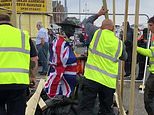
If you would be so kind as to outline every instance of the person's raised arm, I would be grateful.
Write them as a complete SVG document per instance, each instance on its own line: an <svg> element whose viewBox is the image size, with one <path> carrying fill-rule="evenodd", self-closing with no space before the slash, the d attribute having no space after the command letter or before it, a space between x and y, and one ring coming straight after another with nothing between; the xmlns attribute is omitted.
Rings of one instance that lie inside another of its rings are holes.
<svg viewBox="0 0 154 115"><path fill-rule="evenodd" d="M103 7L101 7L101 9L97 12L99 13L95 13L97 14L91 16L83 21L83 24L85 28L85 30L88 35L88 38L90 42L96 30L100 28L94 25L94 21L99 17L103 15L106 15L104 14L108 12L108 10Z"/></svg>

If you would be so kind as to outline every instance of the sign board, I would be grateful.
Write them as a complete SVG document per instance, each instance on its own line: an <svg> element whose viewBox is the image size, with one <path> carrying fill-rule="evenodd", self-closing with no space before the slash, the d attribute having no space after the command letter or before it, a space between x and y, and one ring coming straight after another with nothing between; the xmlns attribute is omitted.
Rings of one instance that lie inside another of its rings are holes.
<svg viewBox="0 0 154 115"><path fill-rule="evenodd" d="M47 0L17 0L16 7L17 7L17 11L18 13L23 12L47 12L47 2L46 4ZM11 10L12 8L12 0L0 0L0 7L3 7Z"/></svg>

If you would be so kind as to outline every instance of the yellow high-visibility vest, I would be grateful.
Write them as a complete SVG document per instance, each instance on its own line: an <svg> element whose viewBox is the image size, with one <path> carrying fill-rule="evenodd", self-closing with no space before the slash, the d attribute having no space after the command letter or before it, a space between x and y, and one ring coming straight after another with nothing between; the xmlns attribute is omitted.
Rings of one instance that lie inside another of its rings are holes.
<svg viewBox="0 0 154 115"><path fill-rule="evenodd" d="M150 57L149 58L149 68L148 66L149 72L150 72L154 74L154 42L151 42L151 45L149 49L146 49L141 47L137 47L137 52L141 54L142 55Z"/></svg>
<svg viewBox="0 0 154 115"><path fill-rule="evenodd" d="M87 62L85 66L85 69L84 76L88 79L95 81L101 84L114 89L116 88L116 79L118 76L119 62L118 64L119 58L122 54L123 44L122 46L122 41L116 37L112 31L108 30L100 30L100 29L95 32L89 47L88 52L88 57Z"/></svg>
<svg viewBox="0 0 154 115"><path fill-rule="evenodd" d="M150 72L154 74L154 44L151 43L150 52L151 50L151 57L149 59L149 68L148 68Z"/></svg>
<svg viewBox="0 0 154 115"><path fill-rule="evenodd" d="M24 32L20 30L9 25L3 24L1 25L0 26L0 84L29 84L29 73L30 55L30 48L29 37L30 39L28 32L24 31Z"/></svg>

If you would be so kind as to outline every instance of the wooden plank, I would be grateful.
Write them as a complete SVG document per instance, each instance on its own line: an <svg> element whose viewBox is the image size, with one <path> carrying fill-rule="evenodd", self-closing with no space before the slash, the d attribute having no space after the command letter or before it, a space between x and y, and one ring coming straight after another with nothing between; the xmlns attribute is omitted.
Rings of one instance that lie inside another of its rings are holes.
<svg viewBox="0 0 154 115"><path fill-rule="evenodd" d="M127 31L127 27L128 13L128 6L129 0L126 0L125 5L125 11L124 24L123 37L123 43L126 39ZM122 100L123 98L123 89L124 85L123 87L124 77L124 67L125 63L123 60L121 64L123 65L121 65L122 69L121 67L121 72L120 81L121 79L120 84L120 93Z"/></svg>
<svg viewBox="0 0 154 115"><path fill-rule="evenodd" d="M113 0L113 22L115 27L115 10L116 12L115 7L115 0Z"/></svg>
<svg viewBox="0 0 154 115"><path fill-rule="evenodd" d="M39 101L39 105L42 111L46 109L47 107L47 106L43 99L40 97Z"/></svg>
<svg viewBox="0 0 154 115"><path fill-rule="evenodd" d="M132 59L131 75L131 79L130 92L130 98L129 111L129 115L134 115L134 108L135 104L134 106L135 102L134 104L135 100L134 102L135 98L135 78L136 74L135 76L136 68L136 59L137 51L136 53L137 44L138 30L139 15L139 8L140 0L136 0L135 13L135 21L134 25L135 23L134 30L134 35L133 39L134 37L133 42L133 53L132 57L133 61Z"/></svg>
<svg viewBox="0 0 154 115"><path fill-rule="evenodd" d="M12 0L12 16L11 14L12 23L14 27L17 27L17 21L16 17L17 13L16 8L16 0Z"/></svg>
<svg viewBox="0 0 154 115"><path fill-rule="evenodd" d="M106 0L102 0L103 2L103 6L106 10L107 8L107 4ZM105 13L105 19L109 19L108 13L109 12Z"/></svg>
<svg viewBox="0 0 154 115"><path fill-rule="evenodd" d="M120 111L120 115L126 115L126 112L123 106L121 96L119 94L118 95L116 91L114 94L117 105Z"/></svg>
<svg viewBox="0 0 154 115"><path fill-rule="evenodd" d="M36 90L32 97L28 100L26 110L25 115L34 115L35 113L38 102L39 101L41 92L44 87L45 81L42 79L40 79L40 81Z"/></svg>

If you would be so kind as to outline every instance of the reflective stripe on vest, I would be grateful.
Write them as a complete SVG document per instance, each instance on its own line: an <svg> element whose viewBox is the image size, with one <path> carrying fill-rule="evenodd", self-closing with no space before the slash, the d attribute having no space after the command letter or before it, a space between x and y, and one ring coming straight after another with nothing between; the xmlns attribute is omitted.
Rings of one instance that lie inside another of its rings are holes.
<svg viewBox="0 0 154 115"><path fill-rule="evenodd" d="M4 52L2 51L6 52L7 51L11 52L12 50L12 52L17 51L15 52L20 52L28 54L30 53L30 51L25 49L25 35L21 30L21 35L22 39L21 37L22 41L21 39L22 43L21 42L22 46L21 48L8 47L2 48L4 47L0 47L0 52Z"/></svg>
<svg viewBox="0 0 154 115"><path fill-rule="evenodd" d="M149 61L149 66L152 66L154 63L154 61L151 57ZM154 51L151 49L150 49L152 57L154 57Z"/></svg>
<svg viewBox="0 0 154 115"><path fill-rule="evenodd" d="M118 76L119 75L115 75L107 72L101 69L100 69L97 67L86 63L85 66L91 69L99 72L104 74L113 78L117 78Z"/></svg>
<svg viewBox="0 0 154 115"><path fill-rule="evenodd" d="M29 70L25 69L17 68L0 68L0 72L18 72L25 73L29 73Z"/></svg>
<svg viewBox="0 0 154 115"><path fill-rule="evenodd" d="M120 40L119 40L117 52L116 51L115 57L112 57L102 53L96 50L96 48L98 44L98 42L102 32L102 30L99 30L96 36L96 41L95 39L94 45L92 49L90 47L89 50L90 51L94 54L98 55L104 58L106 58L114 62L117 62L119 60L117 59L120 52L121 47Z"/></svg>
<svg viewBox="0 0 154 115"><path fill-rule="evenodd" d="M95 41L92 50L90 47L89 50L90 51L94 54L99 56L103 58L105 58L109 60L114 62L118 62L118 57L120 53L121 45L120 39L118 43L118 48L116 52L115 57L112 57L100 52L96 50L96 48L98 44L98 42L102 32L102 30L99 30L96 36L96 40ZM119 75L115 75L107 72L101 69L100 69L97 67L86 63L85 67L86 66L88 68L95 70L104 74L113 78L117 78L118 76Z"/></svg>

